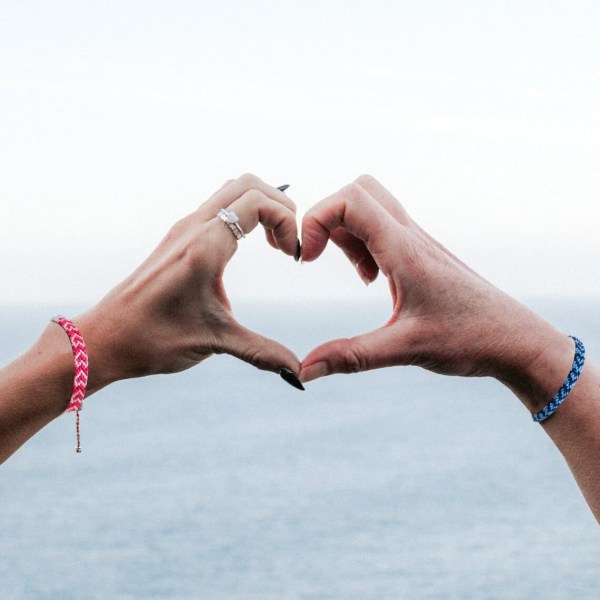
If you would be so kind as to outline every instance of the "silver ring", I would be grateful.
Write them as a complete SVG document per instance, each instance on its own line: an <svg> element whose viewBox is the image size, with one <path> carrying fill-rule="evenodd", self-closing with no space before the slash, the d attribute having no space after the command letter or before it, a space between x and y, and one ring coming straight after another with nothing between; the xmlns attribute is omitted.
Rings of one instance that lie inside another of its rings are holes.
<svg viewBox="0 0 600 600"><path fill-rule="evenodd" d="M236 239L239 240L245 238L245 234L243 230L239 224L239 219L235 212L231 211L228 211L222 207L217 214L217 215L228 227L232 232Z"/></svg>

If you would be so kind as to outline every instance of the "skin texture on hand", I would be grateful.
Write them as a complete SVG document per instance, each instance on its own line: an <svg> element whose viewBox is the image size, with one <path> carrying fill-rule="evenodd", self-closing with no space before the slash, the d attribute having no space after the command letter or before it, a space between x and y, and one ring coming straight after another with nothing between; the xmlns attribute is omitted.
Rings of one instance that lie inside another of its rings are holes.
<svg viewBox="0 0 600 600"><path fill-rule="evenodd" d="M244 231L250 234L260 222L266 230L269 243L294 258L298 245L295 205L283 192L266 184L251 174L228 182L193 213L177 223L145 262L92 309L74 320L86 342L90 366L87 396L116 380L160 373L172 373L192 367L215 353L229 353L259 368L283 374L284 379L293 385L301 387L294 374L299 372L300 361L289 349L244 327L234 318L222 281L224 269L239 245L230 229L216 214L222 208L235 212ZM0 463L12 454L28 439L48 423L63 413L69 401L73 383L73 357L68 337L58 325L51 323L28 352L0 371Z"/></svg>
<svg viewBox="0 0 600 600"><path fill-rule="evenodd" d="M541 409L556 393L570 370L574 352L573 341L525 307L484 280L419 227L390 193L371 176L362 176L353 183L315 205L304 217L302 228L302 257L305 262L319 257L330 239L342 249L365 282L373 281L380 271L388 279L392 303L391 318L377 330L351 338L330 341L311 351L302 363L300 379L305 382L334 373L348 373L396 365L417 365L438 373L467 376L492 376L508 386L533 413ZM600 462L600 373L587 358L580 378L565 402L542 426L562 453L596 519L600 521L600 479L597 466Z"/></svg>
<svg viewBox="0 0 600 600"><path fill-rule="evenodd" d="M342 249L364 281L373 281L380 272L388 279L393 311L388 322L377 330L349 339L333 340L315 349L303 360L300 378L305 382L332 373L346 373L397 365L417 365L437 373L467 376L492 376L510 381L513 375L537 360L540 352L546 345L566 337L527 309L482 278L419 227L395 198L371 176L362 176L353 183L315 205L304 217L302 227L302 256L304 261L316 260L330 239ZM523 343L534 328L536 344Z"/></svg>
<svg viewBox="0 0 600 600"><path fill-rule="evenodd" d="M512 389L532 413L537 411L552 397L568 373L573 357L573 341L486 281L427 234L409 216L397 200L373 178L365 175L315 206L303 217L303 261L316 260L330 239L344 251L364 281L373 281L381 270L389 283L392 305L391 319L377 330L349 339L332 340L313 350L301 364L290 350L243 327L235 320L223 286L223 271L239 245L229 229L216 215L221 208L236 212L246 234L262 222L270 244L292 257L298 252L295 207L286 195L249 174L229 181L196 211L176 224L146 261L92 309L75 320L86 341L90 360L89 395L112 382L124 378L185 370L215 353L227 352L260 368L278 372L287 368L286 381L298 371L303 382L333 373L345 373L396 365L417 365L439 373L468 376L494 376ZM68 338L58 326L52 323L28 352L0 371L0 461L4 460L37 431L65 410L72 390L73 360ZM596 518L600 520L600 478L596 475L600 457L600 372L587 360L580 378L566 402L542 426L561 451Z"/></svg>
<svg viewBox="0 0 600 600"><path fill-rule="evenodd" d="M228 182L193 213L176 223L149 258L129 277L112 291L94 309L76 319L89 348L91 362L102 367L90 370L91 387L96 390L114 380L159 373L172 373L189 368L215 353L229 353L261 369L278 372L285 367L298 374L300 361L289 349L245 328L235 320L222 281L223 271L239 245L230 230L216 214L222 208L235 212L245 233L250 234L260 222L266 230L269 243L293 258L297 248L296 206L285 194L249 174Z"/></svg>

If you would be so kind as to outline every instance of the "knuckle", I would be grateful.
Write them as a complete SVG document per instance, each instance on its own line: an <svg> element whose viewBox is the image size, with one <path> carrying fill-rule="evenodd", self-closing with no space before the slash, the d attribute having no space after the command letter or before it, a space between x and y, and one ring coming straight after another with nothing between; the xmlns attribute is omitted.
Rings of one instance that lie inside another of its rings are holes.
<svg viewBox="0 0 600 600"><path fill-rule="evenodd" d="M267 357L264 353L261 348L254 347L250 347L245 349L244 354L244 360L257 368L261 370L270 370L271 366L270 362Z"/></svg>
<svg viewBox="0 0 600 600"><path fill-rule="evenodd" d="M245 202L249 203L252 207L257 207L263 202L264 198L264 194L256 189L250 189L244 193L241 199Z"/></svg>
<svg viewBox="0 0 600 600"><path fill-rule="evenodd" d="M181 262L188 274L197 274L205 269L206 265L206 257L204 248L194 240L191 240L180 249L178 262Z"/></svg>
<svg viewBox="0 0 600 600"><path fill-rule="evenodd" d="M223 258L221 253L208 250L217 246L218 240L214 238L215 234L214 228L205 224L191 231L186 235L181 237L175 247L175 258L180 262L187 273L197 275L214 271L218 266Z"/></svg>
<svg viewBox="0 0 600 600"><path fill-rule="evenodd" d="M363 174L356 178L355 183L362 187L366 187L376 182L376 180L372 175L368 174Z"/></svg>
<svg viewBox="0 0 600 600"><path fill-rule="evenodd" d="M315 220L315 216L316 210L314 206L313 206L303 215L301 221L301 225L303 229L307 227L307 226L311 226Z"/></svg>
<svg viewBox="0 0 600 600"><path fill-rule="evenodd" d="M343 195L347 198L349 202L359 202L364 199L365 195L365 189L356 182L352 182L343 188Z"/></svg>
<svg viewBox="0 0 600 600"><path fill-rule="evenodd" d="M186 233L188 228L188 218L186 217L177 221L169 230L164 238L163 243L170 244L176 241L181 239Z"/></svg>
<svg viewBox="0 0 600 600"><path fill-rule="evenodd" d="M296 205L292 200L288 200L285 204L286 207L294 214L296 214L297 210L297 206Z"/></svg>
<svg viewBox="0 0 600 600"><path fill-rule="evenodd" d="M257 176L249 172L243 174L238 178L238 182L245 188L249 188L256 187L260 180Z"/></svg>
<svg viewBox="0 0 600 600"><path fill-rule="evenodd" d="M366 370L367 366L365 356L366 356L364 351L358 343L351 340L347 340L348 343L345 346L341 355L341 368L344 373L357 373Z"/></svg>

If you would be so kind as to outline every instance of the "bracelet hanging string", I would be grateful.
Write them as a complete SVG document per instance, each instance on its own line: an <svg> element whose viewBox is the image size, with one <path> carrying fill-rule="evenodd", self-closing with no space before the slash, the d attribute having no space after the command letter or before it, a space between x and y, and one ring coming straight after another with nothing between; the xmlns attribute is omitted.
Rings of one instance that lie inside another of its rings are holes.
<svg viewBox="0 0 600 600"><path fill-rule="evenodd" d="M80 417L80 413L86 393L87 387L89 368L89 363L87 349L82 335L74 323L68 319L62 316L57 316L51 320L61 326L68 336L71 344L74 360L74 378L73 389L70 401L66 408L66 412L76 412L76 452L81 454Z"/></svg>

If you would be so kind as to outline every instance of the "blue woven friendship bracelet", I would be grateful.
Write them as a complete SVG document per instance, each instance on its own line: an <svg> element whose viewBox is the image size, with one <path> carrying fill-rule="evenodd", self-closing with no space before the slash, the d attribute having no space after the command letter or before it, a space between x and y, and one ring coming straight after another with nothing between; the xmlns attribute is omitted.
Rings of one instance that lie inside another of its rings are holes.
<svg viewBox="0 0 600 600"><path fill-rule="evenodd" d="M556 394L546 406L538 412L532 415L535 422L542 422L549 418L558 408L566 398L575 385L579 377L583 367L585 358L585 348L583 344L577 337L569 336L575 343L575 355L571 369L564 383Z"/></svg>

